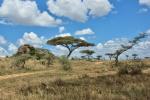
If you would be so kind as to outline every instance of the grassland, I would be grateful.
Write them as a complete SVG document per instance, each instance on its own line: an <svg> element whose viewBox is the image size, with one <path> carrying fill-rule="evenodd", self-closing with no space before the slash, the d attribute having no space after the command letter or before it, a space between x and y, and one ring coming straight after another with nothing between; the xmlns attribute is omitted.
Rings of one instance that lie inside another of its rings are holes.
<svg viewBox="0 0 150 100"><path fill-rule="evenodd" d="M71 64L72 70L66 71L62 70L62 67L60 63L56 60L52 66L48 68L43 65L41 65L35 61L33 61L29 60L27 64L25 69L12 69L9 65L12 61L8 58L1 60L0 64L0 68L1 76L2 77L4 78L0 80L0 100L150 100L150 71L147 66L142 69L144 70L142 74L134 75L118 75L117 72L117 68L113 67L112 69L111 63L106 61L89 61L79 60L71 61ZM150 64L149 60L143 62L145 65L149 66ZM5 78L8 75L13 75L19 75L15 77ZM21 75L22 73L26 73L26 75ZM32 73L33 74L28 74L28 73Z"/></svg>

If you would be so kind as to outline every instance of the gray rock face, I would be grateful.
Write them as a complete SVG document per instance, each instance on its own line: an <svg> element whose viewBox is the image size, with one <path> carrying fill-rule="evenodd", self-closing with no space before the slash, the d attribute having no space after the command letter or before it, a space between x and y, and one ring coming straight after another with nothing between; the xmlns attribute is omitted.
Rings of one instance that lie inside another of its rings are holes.
<svg viewBox="0 0 150 100"><path fill-rule="evenodd" d="M35 49L33 46L27 44L20 46L18 49L17 55L18 54L27 54L31 52L32 50L36 50Z"/></svg>

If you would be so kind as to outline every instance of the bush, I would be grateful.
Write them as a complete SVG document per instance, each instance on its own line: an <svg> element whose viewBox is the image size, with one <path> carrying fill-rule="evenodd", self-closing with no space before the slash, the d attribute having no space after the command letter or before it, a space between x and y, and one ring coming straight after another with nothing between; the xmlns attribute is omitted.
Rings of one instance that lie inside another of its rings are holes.
<svg viewBox="0 0 150 100"><path fill-rule="evenodd" d="M53 83L54 83L54 85L60 86L64 86L65 85L65 81L61 80L63 79L57 78L59 79L55 79Z"/></svg>
<svg viewBox="0 0 150 100"><path fill-rule="evenodd" d="M142 74L140 73L142 73L142 69L138 67L132 67L131 70L131 72L128 72L132 75Z"/></svg>
<svg viewBox="0 0 150 100"><path fill-rule="evenodd" d="M12 67L14 67L25 68L25 64L26 60L30 59L32 57L28 54L23 54L21 55L13 58L16 60L13 62Z"/></svg>
<svg viewBox="0 0 150 100"><path fill-rule="evenodd" d="M119 70L118 73L120 75L126 74L135 75L143 73L142 72L143 63L142 62L138 62L134 61L136 62L133 61L132 62L128 62L120 64L120 66L118 70Z"/></svg>
<svg viewBox="0 0 150 100"><path fill-rule="evenodd" d="M59 58L59 62L61 63L63 70L68 71L66 70L71 70L71 66L70 62L68 58L64 56L63 56Z"/></svg>
<svg viewBox="0 0 150 100"><path fill-rule="evenodd" d="M119 68L118 74L121 75L128 74L128 68L124 66L124 67Z"/></svg>

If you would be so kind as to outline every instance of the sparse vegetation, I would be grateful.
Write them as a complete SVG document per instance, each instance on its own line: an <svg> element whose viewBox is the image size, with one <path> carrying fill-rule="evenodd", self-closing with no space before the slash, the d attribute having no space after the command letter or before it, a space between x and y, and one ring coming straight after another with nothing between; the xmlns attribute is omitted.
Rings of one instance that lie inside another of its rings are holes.
<svg viewBox="0 0 150 100"><path fill-rule="evenodd" d="M74 50L75 50L81 47L85 47L94 46L94 44L86 42L86 41L72 37L73 36L66 36L64 37L57 37L53 39L47 41L47 44L56 46L59 45L60 45L68 49L69 53L68 52L67 58L69 58Z"/></svg>
<svg viewBox="0 0 150 100"><path fill-rule="evenodd" d="M148 28L150 25L150 0L0 0L0 100L150 100L150 28ZM137 35L136 32L142 32Z"/></svg>
<svg viewBox="0 0 150 100"><path fill-rule="evenodd" d="M103 56L102 55L98 55L97 58L97 60L101 60L101 59Z"/></svg>
<svg viewBox="0 0 150 100"><path fill-rule="evenodd" d="M150 98L149 93L150 95L150 87L149 89L150 83L149 85L150 80L149 75L141 75L131 76L127 75L119 76L114 75L110 76L102 76L92 77L88 76L84 77L80 77L76 79L71 79L67 80L59 78L60 79L55 79L51 81L50 78L43 76L38 78L34 77L35 78L30 78L31 82L25 82L24 80L20 80L18 83L17 80L13 80L12 86L13 85L12 89L9 89L6 94L2 92L3 96L0 96L1 99L9 99L9 98L17 100L24 100L22 99L33 100L33 99L40 100L42 99L47 100L113 100L111 99L118 100L149 100ZM45 78L41 83L37 81L42 79L41 78ZM11 91L15 88L15 93ZM18 84L22 84L21 86L17 86ZM6 87L4 91L8 90Z"/></svg>
<svg viewBox="0 0 150 100"><path fill-rule="evenodd" d="M111 53L107 53L104 55L108 56L110 61L112 60L113 54Z"/></svg>
<svg viewBox="0 0 150 100"><path fill-rule="evenodd" d="M65 56L61 56L59 59L59 61L62 66L63 70L67 71L70 70L71 70L71 65L69 59Z"/></svg>
<svg viewBox="0 0 150 100"><path fill-rule="evenodd" d="M132 61L128 61L120 63L118 69L119 70L118 74L121 75L127 74L134 75L141 74L143 69L146 67L148 67L148 65L147 65L142 61L134 61L130 60Z"/></svg>
<svg viewBox="0 0 150 100"><path fill-rule="evenodd" d="M130 42L126 45L121 45L121 49L120 47L119 49L114 52L116 53L112 53L113 57L115 60L115 65L118 66L119 56L126 51L132 48L139 43L140 40L148 36L148 34L146 33L140 33L139 36L135 37L133 40L129 41Z"/></svg>
<svg viewBox="0 0 150 100"><path fill-rule="evenodd" d="M27 60L31 58L32 56L28 54L22 54L22 55L15 57L14 58L14 62L12 64L12 68L14 67L17 68L21 68L19 69L25 68L25 64Z"/></svg>
<svg viewBox="0 0 150 100"><path fill-rule="evenodd" d="M92 50L81 50L83 51L79 51L81 52L79 53L86 54L88 60L92 59L92 55L96 52Z"/></svg>
<svg viewBox="0 0 150 100"><path fill-rule="evenodd" d="M68 59L74 50L80 47L84 47L93 46L94 44L89 43L82 40L71 37L58 37L48 41L48 44L55 45L61 45L69 49L69 54L66 56L56 57L48 50L39 48L35 48L27 44L22 46L18 50L18 52L11 57L0 59L0 100L34 100L32 99L39 100L99 100L135 100L133 99L140 100L149 100L150 98L149 93L150 95L150 85L149 70L150 66L149 59L145 59L143 60L137 59L137 54L132 55L135 59L130 60L126 54L127 60L118 62L119 56L124 52L136 45L140 39L146 36L143 34L137 37L132 41L130 41L131 45L127 46L123 45L121 46L122 48L118 50L114 53L106 53L110 60L115 57L115 63L119 67L113 67L111 61L104 60L100 61L102 56L100 55L97 56L97 60L91 56L96 52L92 50L83 50L79 53L83 53L87 55L88 59L92 60L92 62L85 60L86 56L81 56L82 59L76 58ZM10 74L7 77L6 74Z"/></svg>
<svg viewBox="0 0 150 100"><path fill-rule="evenodd" d="M136 60L138 55L139 54L132 54L134 60Z"/></svg>

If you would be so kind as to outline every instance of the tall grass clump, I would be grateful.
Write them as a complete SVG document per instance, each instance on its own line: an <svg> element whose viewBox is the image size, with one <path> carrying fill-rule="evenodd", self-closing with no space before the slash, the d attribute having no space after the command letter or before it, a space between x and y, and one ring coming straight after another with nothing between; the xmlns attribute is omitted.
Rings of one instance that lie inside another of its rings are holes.
<svg viewBox="0 0 150 100"><path fill-rule="evenodd" d="M66 56L61 56L59 59L59 61L62 66L63 70L67 71L70 70L71 70L71 64L69 60Z"/></svg>
<svg viewBox="0 0 150 100"><path fill-rule="evenodd" d="M23 69L21 68L25 68L25 64L27 60L31 58L32 57L28 54L23 54L20 56L14 57L14 62L12 64L12 69L14 67L18 68L16 67Z"/></svg>
<svg viewBox="0 0 150 100"><path fill-rule="evenodd" d="M135 75L143 73L142 72L142 68L144 67L143 62L138 61L140 62L134 61L130 61L120 64L120 66L118 70L118 74L120 75L125 74Z"/></svg>

